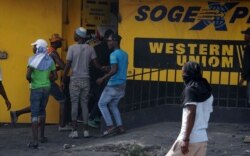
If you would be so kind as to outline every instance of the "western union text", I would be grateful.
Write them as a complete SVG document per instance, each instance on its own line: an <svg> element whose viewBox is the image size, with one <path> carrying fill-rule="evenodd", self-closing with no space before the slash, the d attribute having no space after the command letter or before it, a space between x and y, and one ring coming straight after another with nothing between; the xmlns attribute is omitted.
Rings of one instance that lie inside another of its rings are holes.
<svg viewBox="0 0 250 156"><path fill-rule="evenodd" d="M162 54L175 55L176 57L176 62L178 66L182 66L188 61L195 61L203 65L203 67L211 67L215 68L219 67L226 68L233 68L233 57L234 45L220 44L208 44L180 43L175 43L155 42L149 42L149 46L151 54Z"/></svg>

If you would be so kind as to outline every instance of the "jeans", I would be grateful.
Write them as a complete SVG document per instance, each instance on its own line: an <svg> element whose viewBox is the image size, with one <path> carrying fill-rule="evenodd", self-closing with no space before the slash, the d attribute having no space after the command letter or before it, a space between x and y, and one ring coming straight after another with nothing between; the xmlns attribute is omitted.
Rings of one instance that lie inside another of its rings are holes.
<svg viewBox="0 0 250 156"><path fill-rule="evenodd" d="M77 121L78 109L79 99L80 101L82 111L82 115L84 123L87 124L88 120L88 97L90 85L89 80L89 78L79 78L77 79L72 79L71 78L69 87L70 91L71 105L72 105L71 110L71 116L73 121Z"/></svg>
<svg viewBox="0 0 250 156"><path fill-rule="evenodd" d="M46 106L48 101L50 90L50 89L48 86L47 88L31 89L30 97L31 109L31 121L34 122L38 122L38 118L41 117L45 117L46 115Z"/></svg>
<svg viewBox="0 0 250 156"><path fill-rule="evenodd" d="M98 104L100 110L107 126L113 126L113 122L111 116L111 115L108 109L108 104L110 109L110 110L112 113L116 122L117 127L122 125L122 122L120 112L118 108L118 105L121 98L124 97L125 93L126 83L124 83L124 84L112 86L106 86L103 91Z"/></svg>

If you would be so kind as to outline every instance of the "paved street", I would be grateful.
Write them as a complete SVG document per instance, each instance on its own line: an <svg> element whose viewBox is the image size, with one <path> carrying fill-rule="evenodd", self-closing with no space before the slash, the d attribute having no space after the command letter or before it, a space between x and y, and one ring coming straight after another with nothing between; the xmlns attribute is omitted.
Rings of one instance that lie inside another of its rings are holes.
<svg viewBox="0 0 250 156"><path fill-rule="evenodd" d="M45 144L40 144L39 150L30 149L25 145L31 140L31 129L29 125L18 125L15 129L9 125L2 125L0 128L0 156L24 156L35 155L42 156L46 155L61 156L72 156L76 155L87 156L125 156L130 154L132 156L163 156L168 150L177 136L180 127L180 123L170 122L166 122L128 130L126 134L104 138L100 137L100 134L98 130L92 130L92 137L85 140L82 136L78 139L73 140L68 138L68 132L57 132L57 126L53 125L47 126L46 135L49 139L49 142ZM211 123L209 129L209 137L208 152L207 156L250 156L250 144L243 143L244 136L250 135L250 125L236 124ZM73 147L66 149L63 148L64 144L68 144Z"/></svg>

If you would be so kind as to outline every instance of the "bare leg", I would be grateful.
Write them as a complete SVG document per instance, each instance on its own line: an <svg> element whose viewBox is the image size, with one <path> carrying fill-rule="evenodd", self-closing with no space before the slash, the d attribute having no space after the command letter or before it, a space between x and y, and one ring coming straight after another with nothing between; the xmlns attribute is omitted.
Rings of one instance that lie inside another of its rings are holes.
<svg viewBox="0 0 250 156"><path fill-rule="evenodd" d="M15 125L17 121L19 116L23 114L30 113L31 111L30 105L29 107L26 107L22 109L15 111L10 111L10 115L12 124L15 126Z"/></svg>
<svg viewBox="0 0 250 156"><path fill-rule="evenodd" d="M73 120L72 123L73 129L74 131L77 130L77 120Z"/></svg>
<svg viewBox="0 0 250 156"><path fill-rule="evenodd" d="M22 109L16 111L16 115L17 117L23 114L30 113L31 111L30 106L26 107Z"/></svg>
<svg viewBox="0 0 250 156"><path fill-rule="evenodd" d="M40 117L40 137L42 138L46 137L44 135L45 128L45 125L46 117Z"/></svg>
<svg viewBox="0 0 250 156"><path fill-rule="evenodd" d="M32 126L33 138L33 145L37 145L38 143L38 122L32 122Z"/></svg>
<svg viewBox="0 0 250 156"><path fill-rule="evenodd" d="M59 123L62 128L63 127L66 125L65 122L65 118L64 107L64 103L62 104L60 104L60 110L59 114L60 112Z"/></svg>

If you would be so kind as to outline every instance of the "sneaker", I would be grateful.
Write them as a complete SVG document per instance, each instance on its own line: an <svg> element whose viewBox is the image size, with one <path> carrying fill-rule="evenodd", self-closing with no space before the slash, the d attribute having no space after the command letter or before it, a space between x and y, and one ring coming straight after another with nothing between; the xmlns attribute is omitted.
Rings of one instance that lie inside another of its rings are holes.
<svg viewBox="0 0 250 156"><path fill-rule="evenodd" d="M75 131L73 131L69 134L69 138L74 138L72 139L78 138L78 133L75 129Z"/></svg>
<svg viewBox="0 0 250 156"><path fill-rule="evenodd" d="M100 123L101 121L102 120L98 117L95 117L94 120L95 122Z"/></svg>
<svg viewBox="0 0 250 156"><path fill-rule="evenodd" d="M27 144L28 148L38 149L38 143L35 143L31 142Z"/></svg>
<svg viewBox="0 0 250 156"><path fill-rule="evenodd" d="M118 126L117 129L117 134L124 134L126 131L123 126Z"/></svg>
<svg viewBox="0 0 250 156"><path fill-rule="evenodd" d="M79 123L83 123L84 121L80 119L77 119L78 124Z"/></svg>
<svg viewBox="0 0 250 156"><path fill-rule="evenodd" d="M72 131L73 130L71 126L67 125L66 125L63 127L59 126L58 129L59 132L66 131Z"/></svg>
<svg viewBox="0 0 250 156"><path fill-rule="evenodd" d="M47 143L48 142L48 138L46 137L41 137L40 140L41 143Z"/></svg>
<svg viewBox="0 0 250 156"><path fill-rule="evenodd" d="M18 119L17 114L16 116L16 111L10 111L10 116L12 124L15 125Z"/></svg>
<svg viewBox="0 0 250 156"><path fill-rule="evenodd" d="M77 123L79 123L88 124L84 121L79 119L78 118Z"/></svg>
<svg viewBox="0 0 250 156"><path fill-rule="evenodd" d="M99 128L99 125L94 121L96 120L88 120L88 126L95 128Z"/></svg>
<svg viewBox="0 0 250 156"><path fill-rule="evenodd" d="M84 138L88 138L90 135L89 136L89 131L88 130L84 130Z"/></svg>
<svg viewBox="0 0 250 156"><path fill-rule="evenodd" d="M116 127L113 126L108 128L103 132L103 136L114 135L112 134L116 133L117 130Z"/></svg>

